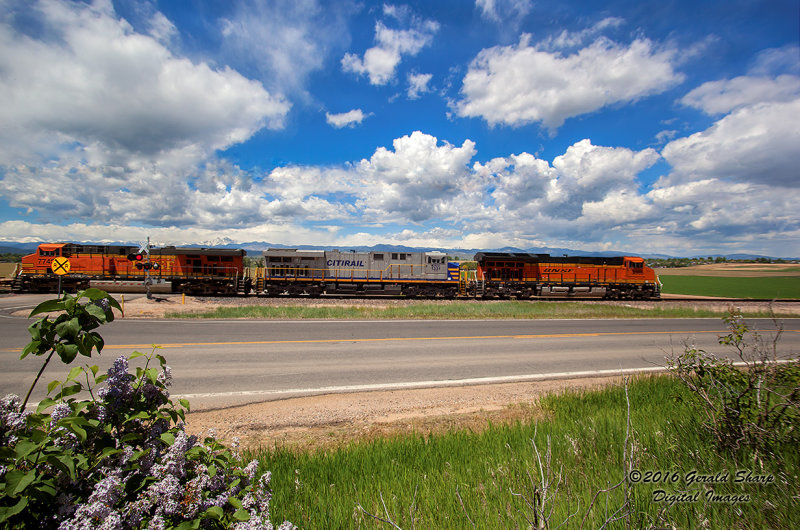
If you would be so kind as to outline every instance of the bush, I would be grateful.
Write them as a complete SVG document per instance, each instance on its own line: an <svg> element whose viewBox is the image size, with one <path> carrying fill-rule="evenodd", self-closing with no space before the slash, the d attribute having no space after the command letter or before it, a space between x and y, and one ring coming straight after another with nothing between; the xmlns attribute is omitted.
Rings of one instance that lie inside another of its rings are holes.
<svg viewBox="0 0 800 530"><path fill-rule="evenodd" d="M128 358L120 356L106 374L98 375L98 366L74 367L63 381L54 381L48 385L48 397L39 403L35 412L25 411L25 403L15 396L7 396L0 401L0 524L4 528L115 529L160 529L233 528L238 530L274 528L269 520L270 472L257 477L258 461L243 465L235 446L230 450L209 436L201 440L185 433L183 423L189 404L186 400L170 401L168 389L173 377L164 357L154 352L148 355L135 352ZM103 340L93 329L113 319L112 307L118 307L115 300L102 291L91 289L40 304L30 316L53 311L64 312L52 321L47 315L29 328L33 340L21 354L49 355L32 386L31 391L55 353L67 364L79 353L88 357L102 350ZM144 366L129 372L129 360L144 359ZM287 521L279 528L295 528Z"/></svg>
<svg viewBox="0 0 800 530"><path fill-rule="evenodd" d="M688 346L681 355L668 359L668 367L686 386L696 398L691 402L705 418L704 424L719 449L735 453L743 449L752 449L758 454L773 451L783 444L800 444L800 360L783 360L778 358L777 346L782 329L777 322L774 339L767 343L760 334L751 330L738 312L733 312L724 319L730 332L719 339L719 344L733 348L740 361L719 358L705 351Z"/></svg>

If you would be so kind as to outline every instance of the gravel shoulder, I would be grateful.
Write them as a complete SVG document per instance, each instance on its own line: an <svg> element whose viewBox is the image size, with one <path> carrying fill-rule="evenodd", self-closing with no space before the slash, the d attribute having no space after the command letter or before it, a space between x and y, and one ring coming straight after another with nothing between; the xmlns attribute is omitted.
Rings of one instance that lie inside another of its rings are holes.
<svg viewBox="0 0 800 530"><path fill-rule="evenodd" d="M455 429L479 432L489 424L503 424L529 420L543 413L535 406L542 396L571 389L595 389L610 384L621 384L621 377L570 379L537 382L459 387L351 393L297 398L241 406L218 410L191 412L187 415L187 431L198 434L214 430L218 438L230 442L237 437L244 448L282 448L299 451L328 450L354 443L407 434L428 435Z"/></svg>

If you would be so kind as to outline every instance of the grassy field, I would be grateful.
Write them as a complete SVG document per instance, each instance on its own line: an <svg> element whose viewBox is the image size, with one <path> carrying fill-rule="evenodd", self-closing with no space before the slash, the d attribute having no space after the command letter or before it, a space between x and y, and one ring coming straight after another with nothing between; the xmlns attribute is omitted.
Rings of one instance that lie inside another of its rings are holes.
<svg viewBox="0 0 800 530"><path fill-rule="evenodd" d="M612 524L612 528L674 527L735 528L800 528L800 512L795 507L800 488L800 452L787 447L770 460L752 461L748 455L721 457L702 434L698 420L684 403L688 392L669 376L636 379L629 387L631 431L627 432L626 398L623 386L610 387L604 390L547 397L531 409L531 421L509 426L491 426L479 433L458 430L430 437L412 436L361 443L326 452L304 453L265 449L246 456L259 458L263 470L273 472L271 512L274 521L289 520L305 528L391 528L375 516L403 528L537 528L533 506L543 507L552 529L568 519L567 528L597 528L615 515L628 498L625 519ZM737 470L774 478L771 484L733 483ZM691 483L691 473L708 476L729 475L725 483ZM626 482L630 468L657 479L657 483Z"/></svg>
<svg viewBox="0 0 800 530"><path fill-rule="evenodd" d="M663 293L737 298L774 299L800 299L800 276L756 277L726 277L704 276L672 275L667 276L663 275L659 277L663 285Z"/></svg>
<svg viewBox="0 0 800 530"><path fill-rule="evenodd" d="M231 307L220 307L201 313L166 313L167 318L255 318L296 320L304 319L500 319L605 318L720 318L726 315L726 311L700 310L690 307L655 307L648 309L601 303L559 302L502 301L498 302L421 302L407 305L387 306L372 305L328 306L300 305L272 306L266 305ZM744 316L752 318L769 317L768 312L745 312ZM793 315L776 315L790 317Z"/></svg>

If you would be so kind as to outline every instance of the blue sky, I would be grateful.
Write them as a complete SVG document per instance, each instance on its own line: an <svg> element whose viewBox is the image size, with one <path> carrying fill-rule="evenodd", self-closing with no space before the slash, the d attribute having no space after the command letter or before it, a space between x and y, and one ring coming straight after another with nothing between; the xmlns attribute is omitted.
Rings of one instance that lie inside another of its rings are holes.
<svg viewBox="0 0 800 530"><path fill-rule="evenodd" d="M800 256L800 58L798 1L615 1L609 2L502 0L397 2L289 0L54 1L0 0L0 241L139 241L149 236L158 244L268 243L341 247L389 243L434 248L563 247L583 250L684 255L749 252L777 256Z"/></svg>

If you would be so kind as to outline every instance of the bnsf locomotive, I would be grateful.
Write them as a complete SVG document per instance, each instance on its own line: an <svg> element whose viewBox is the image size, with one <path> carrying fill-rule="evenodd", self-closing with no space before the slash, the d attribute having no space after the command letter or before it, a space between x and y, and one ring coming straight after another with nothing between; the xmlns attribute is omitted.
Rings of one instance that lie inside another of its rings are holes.
<svg viewBox="0 0 800 530"><path fill-rule="evenodd" d="M54 258L64 257L70 260L70 272L61 277L64 289L81 289L91 286L117 292L145 289L144 280L149 279L152 291L232 295L253 293L260 296L391 295L432 297L511 298L592 297L610 299L644 299L660 297L660 282L652 269L640 257L554 257L547 254L508 253L477 253L477 270L466 270L441 252L352 252L286 249L270 249L263 252L264 266L254 269L243 267L244 250L227 250L167 247L150 249L149 257L140 253L136 247L79 245L61 243L40 245L36 253L25 257L13 285L15 291L54 291L59 281L52 268Z"/></svg>
<svg viewBox="0 0 800 530"><path fill-rule="evenodd" d="M474 257L478 264L475 285L476 294L486 297L514 297L523 299L537 297L593 297L609 299L636 299L659 298L661 285L653 269L646 266L641 257L578 257L572 256L554 257L547 254L507 253L479 253Z"/></svg>
<svg viewBox="0 0 800 530"><path fill-rule="evenodd" d="M114 292L145 292L144 280L149 279L152 292L183 292L193 294L234 294L248 290L248 281L244 273L243 258L247 252L243 250L226 250L199 248L166 247L150 249L149 254L141 253L139 247L91 245L58 243L40 245L35 253L22 258L18 274L13 281L12 290L19 291L54 292L60 281L53 268L55 258L66 258L69 262L69 271L61 279L62 290L71 290L95 287Z"/></svg>

